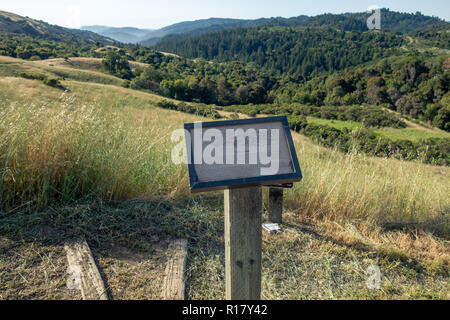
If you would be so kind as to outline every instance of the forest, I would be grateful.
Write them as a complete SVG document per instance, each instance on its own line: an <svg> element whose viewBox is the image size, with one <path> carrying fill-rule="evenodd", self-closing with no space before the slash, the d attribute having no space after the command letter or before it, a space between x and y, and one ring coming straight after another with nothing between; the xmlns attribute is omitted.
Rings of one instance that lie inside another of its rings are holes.
<svg viewBox="0 0 450 320"><path fill-rule="evenodd" d="M398 48L404 44L404 38L393 33L343 31L329 27L312 28L306 27L271 27L263 26L255 28L227 30L215 33L206 34L181 40L175 39L168 39L155 46L158 50L175 53L188 58L202 58L221 62L226 61L237 60L247 63L252 62L264 70L276 76L288 75L298 82L321 74L340 70L391 55L396 53Z"/></svg>

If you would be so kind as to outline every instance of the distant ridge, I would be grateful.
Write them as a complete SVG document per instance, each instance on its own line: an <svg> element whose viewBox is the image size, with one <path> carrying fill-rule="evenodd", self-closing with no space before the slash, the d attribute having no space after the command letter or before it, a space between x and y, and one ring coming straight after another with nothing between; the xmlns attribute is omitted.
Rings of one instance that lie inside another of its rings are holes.
<svg viewBox="0 0 450 320"><path fill-rule="evenodd" d="M215 31L237 27L242 27L264 23L270 19L249 20L221 18L210 18L193 21L186 21L173 24L157 30L133 28L134 27L119 27L97 26L84 26L80 28L83 30L88 30L124 43L139 43L149 45L156 44L159 40L165 36L175 34L193 33L197 34Z"/></svg>
<svg viewBox="0 0 450 320"><path fill-rule="evenodd" d="M150 32L154 31L150 29L141 29L133 27L117 27L101 26L95 25L93 26L83 26L79 29L97 33L106 37L125 43L137 43L144 40Z"/></svg>
<svg viewBox="0 0 450 320"><path fill-rule="evenodd" d="M310 16L302 15L290 18L276 17L251 20L226 18L213 18L190 21L179 22L157 30L150 30L127 27L121 28L116 28L104 26L88 26L82 27L82 29L92 31L124 43L139 43L145 45L155 45L167 38L186 38L207 33L238 28L245 28L261 26L262 25L292 27L298 26L313 27L320 27L327 26L338 29L348 31L358 31L362 32L368 30L366 21L369 16L365 11L360 13L324 14L311 17ZM423 15L419 12L415 13L403 13L382 9L382 26L383 30L396 33L408 33L435 25L447 22L437 17L431 17Z"/></svg>

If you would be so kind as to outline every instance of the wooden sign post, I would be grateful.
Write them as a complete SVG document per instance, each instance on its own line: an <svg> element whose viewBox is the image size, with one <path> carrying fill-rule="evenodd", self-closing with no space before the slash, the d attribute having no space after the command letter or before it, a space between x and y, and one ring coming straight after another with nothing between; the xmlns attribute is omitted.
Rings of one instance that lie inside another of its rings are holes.
<svg viewBox="0 0 450 320"><path fill-rule="evenodd" d="M268 210L269 216L269 221L273 223L277 223L281 224L282 222L283 204L283 198L284 188L270 187L269 190Z"/></svg>
<svg viewBox="0 0 450 320"><path fill-rule="evenodd" d="M226 300L259 300L261 293L261 265L262 243L262 191L260 187L253 187L249 188L236 188L225 190L224 204L225 210L225 234Z"/></svg>
<svg viewBox="0 0 450 320"><path fill-rule="evenodd" d="M301 172L288 123L287 117L275 117L185 124L185 133L187 160L189 171L191 193L219 190L224 190L225 241L226 271L226 298L230 300L259 300L261 296L262 214L262 186L269 186L291 184L302 179ZM280 216L282 209L282 193L278 191L275 202Z"/></svg>

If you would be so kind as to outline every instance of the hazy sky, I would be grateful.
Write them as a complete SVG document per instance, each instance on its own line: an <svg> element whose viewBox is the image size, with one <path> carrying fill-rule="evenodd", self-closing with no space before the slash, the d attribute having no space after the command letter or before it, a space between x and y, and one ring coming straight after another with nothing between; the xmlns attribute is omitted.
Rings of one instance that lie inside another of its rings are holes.
<svg viewBox="0 0 450 320"><path fill-rule="evenodd" d="M450 20L450 0L398 0L386 1L370 0L342 0L338 1L322 0L229 0L154 0L77 0L0 0L0 10L8 11L62 26L77 28L84 25L133 26L143 28L158 28L178 22L213 17L244 18L252 19L263 17L289 17L301 15L314 15L325 13L362 12L372 5L388 8L394 11L407 12L421 11L424 15L431 15Z"/></svg>

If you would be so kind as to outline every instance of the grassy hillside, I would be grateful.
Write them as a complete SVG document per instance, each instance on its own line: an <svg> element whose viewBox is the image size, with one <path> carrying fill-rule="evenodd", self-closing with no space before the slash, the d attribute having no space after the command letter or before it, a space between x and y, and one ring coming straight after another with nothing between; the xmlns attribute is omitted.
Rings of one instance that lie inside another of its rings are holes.
<svg viewBox="0 0 450 320"><path fill-rule="evenodd" d="M111 84L120 86L123 82L123 80L101 72L99 70L98 60L89 58L80 60L79 58L66 62L62 59L56 60L47 60L39 62L34 62L6 57L0 56L0 76L17 76L23 72L31 74L42 74L49 77L60 78L69 78L74 80L107 84Z"/></svg>
<svg viewBox="0 0 450 320"><path fill-rule="evenodd" d="M427 128L423 126L407 121L407 127L399 129L400 128L393 128L387 127L374 130L377 134L383 137L395 140L404 140L417 141L425 139L434 138L450 138L450 133L440 130L436 128ZM353 121L331 120L324 119L311 117L307 117L309 123L330 126L341 130L345 128L352 130L364 127L360 122Z"/></svg>
<svg viewBox="0 0 450 320"><path fill-rule="evenodd" d="M76 236L84 236L93 249L112 298L158 298L158 278L144 277L149 266L138 262L141 256L152 256L152 266L157 276L166 258L160 256L161 244L172 237L185 237L190 241L189 268L187 284L188 297L194 299L222 299L224 291L222 193L190 197L187 167L173 165L169 158L174 144L170 139L171 132L187 122L207 119L157 107L160 96L119 86L121 82L95 83L105 75L94 70L88 71L46 62L33 62L3 57L0 64L0 262L0 298L74 298L65 290L62 240ZM263 237L263 299L345 298L380 299L392 298L425 299L448 299L450 290L448 283L450 256L447 242L450 238L449 203L448 197L450 168L382 158L372 158L359 154L345 154L317 146L304 136L294 133L294 138L305 179L286 193L285 234ZM18 68L31 72L67 72L66 80L60 80L64 89L47 87L40 81L12 77ZM383 273L383 290L371 291L365 287L365 269L372 264L379 264ZM141 275L130 284L130 270ZM101 78L78 78L90 74ZM41 277L45 269L49 277Z"/></svg>
<svg viewBox="0 0 450 320"><path fill-rule="evenodd" d="M36 20L28 17L23 17L13 13L2 11L0 9L0 31L3 32L30 36L51 41L70 41L74 43L98 42L107 43L113 43L113 40L100 35L93 32L74 29L69 29L55 25L51 25L43 21Z"/></svg>

